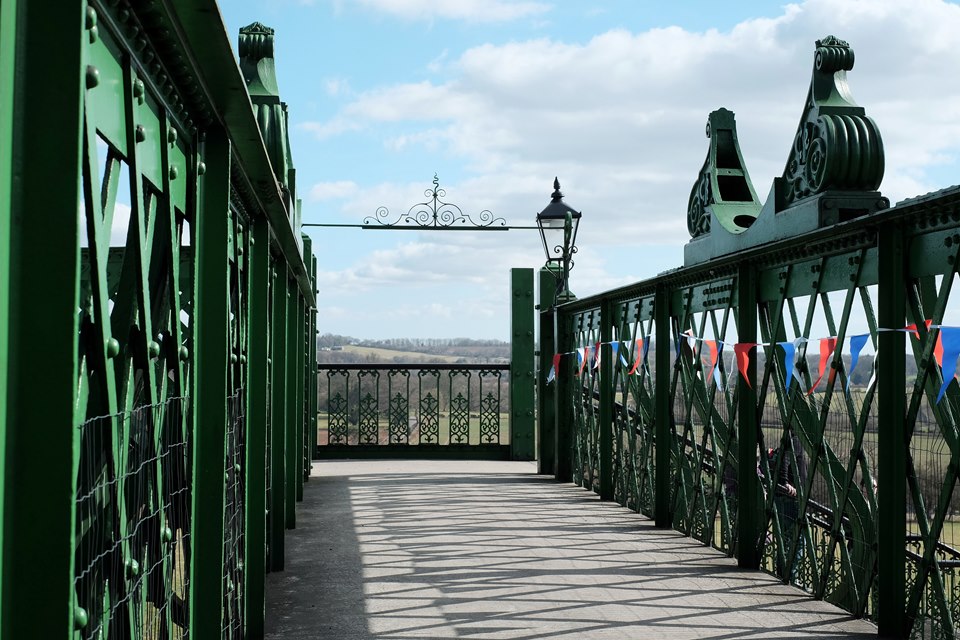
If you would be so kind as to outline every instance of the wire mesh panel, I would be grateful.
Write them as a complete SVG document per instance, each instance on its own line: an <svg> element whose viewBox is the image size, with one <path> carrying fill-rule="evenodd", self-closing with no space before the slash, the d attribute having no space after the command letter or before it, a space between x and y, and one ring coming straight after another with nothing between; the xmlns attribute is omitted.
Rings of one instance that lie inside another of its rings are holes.
<svg viewBox="0 0 960 640"><path fill-rule="evenodd" d="M76 502L77 533L75 591L78 605L86 614L88 624L78 631L81 638L125 637L136 638L187 638L191 517L190 504L190 452L181 427L190 407L187 398L173 398L163 403L118 414L89 419L79 427L80 454Z"/></svg>
<svg viewBox="0 0 960 640"><path fill-rule="evenodd" d="M243 562L245 555L245 496L244 475L246 419L245 412L245 395L242 390L227 399L228 411L228 422L226 434L225 477L224 544L223 548L224 560L223 590L224 596L222 637L226 640L237 640L244 637L243 617L244 613L243 572Z"/></svg>

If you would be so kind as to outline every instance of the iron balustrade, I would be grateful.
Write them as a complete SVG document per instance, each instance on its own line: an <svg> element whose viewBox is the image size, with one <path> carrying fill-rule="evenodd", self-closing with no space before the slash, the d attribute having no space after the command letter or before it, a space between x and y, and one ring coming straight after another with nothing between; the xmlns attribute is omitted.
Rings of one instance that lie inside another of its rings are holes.
<svg viewBox="0 0 960 640"><path fill-rule="evenodd" d="M318 373L318 407L316 437L316 454L321 457L336 455L354 455L363 448L375 455L377 450L402 449L419 454L442 448L449 452L464 452L468 447L495 457L508 456L511 442L509 389L511 382L510 364L319 364Z"/></svg>

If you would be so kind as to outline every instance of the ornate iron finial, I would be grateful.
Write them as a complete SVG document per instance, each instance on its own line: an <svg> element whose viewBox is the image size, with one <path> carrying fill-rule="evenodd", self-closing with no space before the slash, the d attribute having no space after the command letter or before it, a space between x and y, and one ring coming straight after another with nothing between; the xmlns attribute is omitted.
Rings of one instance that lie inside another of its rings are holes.
<svg viewBox="0 0 960 640"><path fill-rule="evenodd" d="M552 201L555 202L562 200L563 196L560 190L560 184L558 178L559 177L555 177L554 186L554 191L551 197Z"/></svg>
<svg viewBox="0 0 960 640"><path fill-rule="evenodd" d="M706 127L706 135L710 142L706 159L688 200L687 225L692 239L709 234L711 230L711 214L720 226L732 233L740 233L751 226L758 216L761 206L751 182L739 148L734 113L723 108L710 113Z"/></svg>
<svg viewBox="0 0 960 640"><path fill-rule="evenodd" d="M865 110L854 102L846 82L846 72L853 69L855 59L854 52L848 43L833 36L828 36L816 42L813 73L807 101L783 175L782 209L801 199L828 190L871 191L879 188L884 172L884 152L879 129L871 118L865 115Z"/></svg>
<svg viewBox="0 0 960 640"><path fill-rule="evenodd" d="M442 200L446 195L445 190L440 187L438 175L435 173L433 180L433 188L425 190L424 194L429 200L411 206L405 214L401 214L396 220L389 221L390 213L387 207L382 206L377 209L374 216L366 216L363 221L364 226L392 228L434 229L481 229L501 227L506 228L506 221L502 218L495 218L489 210L482 210L477 214L478 222L463 212L459 206Z"/></svg>

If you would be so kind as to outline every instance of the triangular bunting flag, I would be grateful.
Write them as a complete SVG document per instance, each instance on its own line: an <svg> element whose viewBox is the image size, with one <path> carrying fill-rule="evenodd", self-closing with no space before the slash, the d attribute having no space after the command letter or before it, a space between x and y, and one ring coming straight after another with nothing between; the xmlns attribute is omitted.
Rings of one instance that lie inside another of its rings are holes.
<svg viewBox="0 0 960 640"><path fill-rule="evenodd" d="M632 366L627 375L634 375L637 371L646 353L645 343L643 338L636 338L636 357Z"/></svg>
<svg viewBox="0 0 960 640"><path fill-rule="evenodd" d="M752 390L752 386L747 375L750 359L749 353L756 345L756 343L736 343L734 346L734 352L738 370L746 383Z"/></svg>
<svg viewBox="0 0 960 640"><path fill-rule="evenodd" d="M820 383L824 375L827 364L836 347L836 337L820 338L820 351L819 374L817 379L808 391L807 396L811 395ZM830 382L833 382L833 371L831 371Z"/></svg>
<svg viewBox="0 0 960 640"><path fill-rule="evenodd" d="M597 370L600 364L601 354L601 342L596 342L594 348L594 358L593 369Z"/></svg>
<svg viewBox="0 0 960 640"><path fill-rule="evenodd" d="M860 353L866 342L869 337L869 334L862 334L858 335L850 336L851 361L850 368L847 377L847 383L846 387L849 391L850 382L858 361Z"/></svg>
<svg viewBox="0 0 960 640"><path fill-rule="evenodd" d="M941 400L947 388L954 378L956 373L957 359L960 355L960 327L940 327L940 335L943 344L942 367L943 382L937 397L937 404Z"/></svg>
<svg viewBox="0 0 960 640"><path fill-rule="evenodd" d="M562 355L558 353L553 356L552 366L548 373L547 379L546 381L548 384L553 381L556 377Z"/></svg>

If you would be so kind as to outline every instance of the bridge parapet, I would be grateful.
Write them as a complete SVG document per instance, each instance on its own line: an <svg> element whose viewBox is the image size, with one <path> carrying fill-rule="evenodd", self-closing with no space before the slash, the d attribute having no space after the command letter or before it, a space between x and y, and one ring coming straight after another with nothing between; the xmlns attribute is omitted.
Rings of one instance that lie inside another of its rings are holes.
<svg viewBox="0 0 960 640"><path fill-rule="evenodd" d="M309 469L304 427L314 381L315 261L300 233L293 164L286 138L286 110L264 76L251 98L214 0L135 2L127 0L67 0L44 12L34 3L4 0L0 14L0 437L0 515L2 522L0 637L242 638L262 636L264 572L283 568L285 530L296 525L296 502ZM268 39L251 46L248 32L242 49L267 53Z"/></svg>

